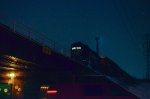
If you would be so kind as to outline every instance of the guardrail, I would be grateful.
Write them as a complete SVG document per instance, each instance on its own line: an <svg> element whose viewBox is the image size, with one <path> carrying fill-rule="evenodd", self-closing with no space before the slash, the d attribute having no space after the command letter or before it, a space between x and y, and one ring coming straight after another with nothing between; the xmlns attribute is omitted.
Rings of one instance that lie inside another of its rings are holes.
<svg viewBox="0 0 150 99"><path fill-rule="evenodd" d="M51 49L67 57L70 57L70 48L66 48L62 46L63 45L57 43L49 38L47 36L40 33L27 26L22 23L19 23L15 21L13 22L9 22L9 23L7 22L6 24L4 23L6 25L14 32L22 36L27 38L28 39L33 41L34 42L38 43L43 46L46 46Z"/></svg>

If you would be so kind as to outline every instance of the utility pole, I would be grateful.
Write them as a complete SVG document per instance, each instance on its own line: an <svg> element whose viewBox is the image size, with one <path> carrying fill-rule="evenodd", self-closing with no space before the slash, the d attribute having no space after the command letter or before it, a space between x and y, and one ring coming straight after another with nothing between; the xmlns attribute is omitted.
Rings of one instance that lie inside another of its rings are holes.
<svg viewBox="0 0 150 99"><path fill-rule="evenodd" d="M144 44L145 52L144 51L145 54L147 63L146 64L147 68L146 66L146 79L149 80L150 80L150 33L146 34L144 36L144 42L145 40Z"/></svg>
<svg viewBox="0 0 150 99"><path fill-rule="evenodd" d="M99 56L99 37L95 37L96 43L96 51Z"/></svg>
<svg viewBox="0 0 150 99"><path fill-rule="evenodd" d="M16 22L14 20L12 24L13 24L13 26L12 29L13 27L13 32L17 31L16 30Z"/></svg>

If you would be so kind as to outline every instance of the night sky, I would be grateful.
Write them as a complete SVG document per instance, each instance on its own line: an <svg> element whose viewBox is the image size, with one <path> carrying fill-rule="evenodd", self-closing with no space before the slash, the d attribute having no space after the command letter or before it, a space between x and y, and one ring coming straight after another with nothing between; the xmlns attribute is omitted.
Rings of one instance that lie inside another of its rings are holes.
<svg viewBox="0 0 150 99"><path fill-rule="evenodd" d="M128 72L130 74L138 78L144 78L146 70L146 61L144 55L143 56L144 50L142 46L144 41L142 36L146 33L150 33L150 0L0 0L0 22L4 23L11 20L18 22L20 22L45 35L51 39L63 45L64 46L69 48L72 42L80 41L84 43L89 45L94 51L96 44L94 40L96 36L100 37L100 51L101 55L108 56L118 64L119 64L121 68Z"/></svg>

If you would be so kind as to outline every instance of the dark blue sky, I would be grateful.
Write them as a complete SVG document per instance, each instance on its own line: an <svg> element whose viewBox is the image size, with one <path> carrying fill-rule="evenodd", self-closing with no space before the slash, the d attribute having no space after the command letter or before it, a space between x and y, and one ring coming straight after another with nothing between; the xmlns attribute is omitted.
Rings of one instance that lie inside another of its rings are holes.
<svg viewBox="0 0 150 99"><path fill-rule="evenodd" d="M67 47L69 47L71 43L77 41L81 41L86 44L88 44L95 51L95 42L94 38L97 36L101 37L100 44L100 48L101 54L109 57L113 60L120 65L120 67L132 75L139 78L143 78L145 76L146 66L146 61L143 54L144 50L142 47L143 39L143 35L146 33L150 33L150 0L0 0L0 21L5 23L6 21L13 20L23 23L28 26L35 30L40 32L55 41Z"/></svg>

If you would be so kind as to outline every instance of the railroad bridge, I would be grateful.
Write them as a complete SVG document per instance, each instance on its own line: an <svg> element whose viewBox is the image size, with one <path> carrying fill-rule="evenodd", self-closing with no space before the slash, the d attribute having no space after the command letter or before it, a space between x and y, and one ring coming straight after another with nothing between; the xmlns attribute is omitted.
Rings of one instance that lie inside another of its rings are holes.
<svg viewBox="0 0 150 99"><path fill-rule="evenodd" d="M26 33L23 31L20 32L13 28L11 28L3 24L0 24L0 87L7 86L8 88L10 84L10 86L9 90L7 90L3 91L9 94L4 97L10 96L19 98L23 97L23 90L27 90L30 87L34 84L35 88L32 89L36 92L39 89L36 89L38 85L38 88L41 84L52 83L58 83L75 82L77 77L79 77L89 75L99 75L102 73L95 71L95 70L76 61L71 59L70 56L70 52L69 50L67 51L60 46L56 46L56 44L46 39L41 36L37 36L37 34L30 31ZM112 82L114 81L106 77L106 79ZM26 86L30 86L26 89L23 87ZM11 90L11 93L7 92ZM1 88L0 91L2 90Z"/></svg>

